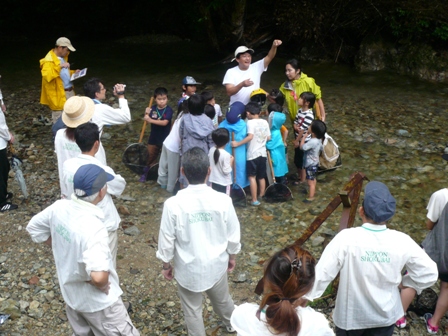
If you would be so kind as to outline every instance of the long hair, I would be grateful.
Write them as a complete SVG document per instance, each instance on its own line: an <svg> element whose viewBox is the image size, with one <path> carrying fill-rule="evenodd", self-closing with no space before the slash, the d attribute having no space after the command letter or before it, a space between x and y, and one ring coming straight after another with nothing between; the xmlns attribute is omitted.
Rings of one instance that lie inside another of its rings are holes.
<svg viewBox="0 0 448 336"><path fill-rule="evenodd" d="M273 330L274 335L283 334L289 336L295 336L300 332L301 326L301 322L297 313L296 309L300 302L299 299L311 290L315 279L315 260L310 253L299 246L295 245L291 245L276 253L270 260L264 272L264 291L263 298L260 305L260 310L266 307L266 317L267 323Z"/></svg>

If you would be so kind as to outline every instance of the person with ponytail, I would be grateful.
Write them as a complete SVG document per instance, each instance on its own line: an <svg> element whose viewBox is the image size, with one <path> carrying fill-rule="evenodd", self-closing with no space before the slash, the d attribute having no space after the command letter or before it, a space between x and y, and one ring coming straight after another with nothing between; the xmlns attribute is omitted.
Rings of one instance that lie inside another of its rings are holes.
<svg viewBox="0 0 448 336"><path fill-rule="evenodd" d="M264 288L262 301L259 306L253 303L245 303L235 308L231 318L232 327L237 331L237 335L244 336L269 336L273 335L292 336L301 336L310 335L329 336L334 334L324 315L315 311L310 307L304 307L307 301L301 297L309 292L313 286L315 278L315 259L308 251L297 245L291 245L274 254L268 263L264 273Z"/></svg>
<svg viewBox="0 0 448 336"><path fill-rule="evenodd" d="M218 128L212 132L212 139L215 144L209 151L209 158L211 170L209 181L214 190L230 195L230 188L232 184L232 176L231 174L233 165L234 157L227 152L225 148L230 139L229 132L226 128Z"/></svg>

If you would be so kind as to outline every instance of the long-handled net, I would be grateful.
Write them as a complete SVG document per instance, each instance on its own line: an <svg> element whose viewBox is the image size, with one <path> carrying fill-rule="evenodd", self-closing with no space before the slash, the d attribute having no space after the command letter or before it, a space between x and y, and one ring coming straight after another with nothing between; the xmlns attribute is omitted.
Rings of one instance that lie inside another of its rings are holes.
<svg viewBox="0 0 448 336"><path fill-rule="evenodd" d="M149 156L146 144L142 143L142 142L146 127L146 121L144 121L140 135L139 142L129 145L124 152L122 157L122 161L130 170L139 175L146 173L145 169L147 166ZM153 102L153 96L149 103L149 107L151 107ZM152 177L155 174L151 174Z"/></svg>

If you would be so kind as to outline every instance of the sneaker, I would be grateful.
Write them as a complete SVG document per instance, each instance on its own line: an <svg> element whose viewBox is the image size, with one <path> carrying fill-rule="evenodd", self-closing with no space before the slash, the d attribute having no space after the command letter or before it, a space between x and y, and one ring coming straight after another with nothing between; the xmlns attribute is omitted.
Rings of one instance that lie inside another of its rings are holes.
<svg viewBox="0 0 448 336"><path fill-rule="evenodd" d="M303 200L303 203L311 203L315 200L313 199L307 198Z"/></svg>
<svg viewBox="0 0 448 336"><path fill-rule="evenodd" d="M1 205L0 206L0 212L5 212L10 210L14 210L18 208L19 207L15 204L13 204L9 202L6 202Z"/></svg>
<svg viewBox="0 0 448 336"><path fill-rule="evenodd" d="M143 171L143 173L138 181L143 183L146 182L147 176L149 169L149 167L145 167Z"/></svg>
<svg viewBox="0 0 448 336"><path fill-rule="evenodd" d="M404 316L402 317L398 320L397 320L395 324L398 328L402 329L406 327L406 317Z"/></svg>
<svg viewBox="0 0 448 336"><path fill-rule="evenodd" d="M131 302L123 302L124 305L128 313L134 312L133 311Z"/></svg>
<svg viewBox="0 0 448 336"><path fill-rule="evenodd" d="M11 200L13 197L13 193L12 192L8 192L6 195L6 200Z"/></svg>
<svg viewBox="0 0 448 336"><path fill-rule="evenodd" d="M226 329L227 333L235 333L236 331L231 325L230 326L226 326Z"/></svg>
<svg viewBox="0 0 448 336"><path fill-rule="evenodd" d="M426 326L428 333L433 334L437 334L439 327L437 326L432 326L429 321L432 317L432 315L431 313L427 313L422 317L424 317L426 325Z"/></svg>
<svg viewBox="0 0 448 336"><path fill-rule="evenodd" d="M261 203L257 200L250 203L252 204L250 205L255 206L259 206L260 204Z"/></svg>

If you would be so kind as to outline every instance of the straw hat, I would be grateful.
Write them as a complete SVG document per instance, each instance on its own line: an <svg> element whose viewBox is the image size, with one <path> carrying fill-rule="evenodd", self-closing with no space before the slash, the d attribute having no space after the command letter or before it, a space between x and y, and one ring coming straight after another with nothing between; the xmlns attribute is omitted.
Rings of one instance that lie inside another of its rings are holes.
<svg viewBox="0 0 448 336"><path fill-rule="evenodd" d="M90 121L94 113L95 105L92 99L88 97L73 96L65 102L63 111L62 116L62 120L67 127L75 128L80 125L89 121Z"/></svg>

